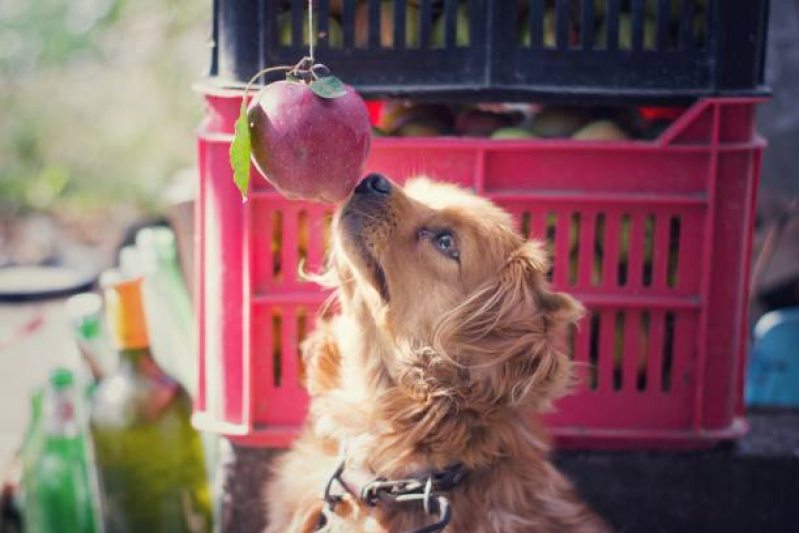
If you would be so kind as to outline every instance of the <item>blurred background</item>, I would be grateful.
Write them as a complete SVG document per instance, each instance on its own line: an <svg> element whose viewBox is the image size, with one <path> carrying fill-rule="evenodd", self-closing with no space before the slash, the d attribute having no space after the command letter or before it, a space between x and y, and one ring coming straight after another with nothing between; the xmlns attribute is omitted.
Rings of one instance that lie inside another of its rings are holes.
<svg viewBox="0 0 799 533"><path fill-rule="evenodd" d="M0 3L0 237L0 267L16 265L70 265L89 276L114 263L117 250L131 226L165 217L175 183L194 184L191 172L195 156L193 133L203 115L202 99L191 89L207 70L211 3L186 0L6 0ZM0 416L0 463L5 463L24 429L29 392L33 383L41 382L54 358L76 361L78 350L57 340L58 350L47 344L47 338L59 339L58 335L19 336L19 329L40 315L26 306L0 307L0 396L8 403ZM55 306L40 318L41 328L67 328L66 316L50 316L63 306ZM59 282L49 277L32 283Z"/></svg>
<svg viewBox="0 0 799 533"><path fill-rule="evenodd" d="M13 298L0 302L0 471L13 460L29 422L29 400L33 391L48 379L49 369L59 365L78 368L80 356L68 314L61 300L21 301L14 297L20 285L28 292L84 283L88 287L97 273L114 264L121 246L131 243L136 229L149 224L170 223L178 232L178 249L186 248L187 209L196 184L194 131L203 117L202 96L191 88L207 74L212 10L210 0L1 0L0 5L0 292L7 290ZM799 0L772 0L766 78L774 93L772 100L758 108L758 128L771 144L765 155L759 199L751 325L768 311L799 306L799 45ZM70 271L38 272L21 280L26 271L3 275L3 267L68 266ZM183 254L181 265L184 273L190 272L190 258ZM793 452L799 456L799 440Z"/></svg>

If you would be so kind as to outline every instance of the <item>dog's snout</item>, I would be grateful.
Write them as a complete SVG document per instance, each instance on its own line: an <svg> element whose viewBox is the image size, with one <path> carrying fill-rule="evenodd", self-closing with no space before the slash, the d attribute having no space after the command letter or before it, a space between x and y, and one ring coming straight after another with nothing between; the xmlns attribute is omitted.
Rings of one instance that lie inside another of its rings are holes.
<svg viewBox="0 0 799 533"><path fill-rule="evenodd" d="M376 173L373 173L364 178L354 191L356 194L388 196L391 191L391 184L388 179L381 175Z"/></svg>

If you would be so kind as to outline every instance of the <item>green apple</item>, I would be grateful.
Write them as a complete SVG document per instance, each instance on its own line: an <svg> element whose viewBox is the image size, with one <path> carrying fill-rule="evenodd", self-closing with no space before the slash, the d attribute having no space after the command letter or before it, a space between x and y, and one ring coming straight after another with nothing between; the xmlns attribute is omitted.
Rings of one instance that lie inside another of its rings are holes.
<svg viewBox="0 0 799 533"><path fill-rule="evenodd" d="M597 120L586 125L573 134L572 138L576 140L593 141L623 141L629 138L625 132L616 124L610 120Z"/></svg>
<svg viewBox="0 0 799 533"><path fill-rule="evenodd" d="M525 139L533 139L537 138L530 130L518 127L505 127L497 130L491 135L491 139L500 140Z"/></svg>
<svg viewBox="0 0 799 533"><path fill-rule="evenodd" d="M577 108L556 106L548 106L538 112L533 119L530 129L536 136L544 138L565 138L570 137L588 122L585 112Z"/></svg>
<svg viewBox="0 0 799 533"><path fill-rule="evenodd" d="M380 4L380 47L390 48L394 46L394 2L390 0L382 0ZM369 40L369 23L370 7L368 3L362 3L357 6L355 13L355 43L357 47L367 47ZM409 47L418 47L420 38L419 33L419 8L409 2L406 6L405 37L405 44Z"/></svg>
<svg viewBox="0 0 799 533"><path fill-rule="evenodd" d="M293 37L292 32L292 19L290 11L279 15L278 16L279 44L282 46L291 46ZM330 17L328 24L328 42L330 47L341 47L343 44L343 34L341 26L337 19ZM309 44L309 34L307 21L303 20L303 44ZM314 17L314 29L317 36L317 43L319 38L319 19Z"/></svg>
<svg viewBox="0 0 799 533"><path fill-rule="evenodd" d="M463 2L459 4L456 15L456 47L467 47L470 43L470 21L467 4ZM446 17L443 12L436 21L433 27L431 38L432 45L435 47L444 47L446 43L445 35L446 33Z"/></svg>

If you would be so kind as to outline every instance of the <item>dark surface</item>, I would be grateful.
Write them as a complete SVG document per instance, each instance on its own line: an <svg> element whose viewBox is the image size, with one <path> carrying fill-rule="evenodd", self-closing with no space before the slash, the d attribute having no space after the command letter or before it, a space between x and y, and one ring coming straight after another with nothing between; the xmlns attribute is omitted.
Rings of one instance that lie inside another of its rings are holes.
<svg viewBox="0 0 799 533"><path fill-rule="evenodd" d="M218 532L223 533L262 533L266 526L266 502L263 490L267 482L271 461L281 451L270 449L241 447L225 443L221 448L219 465L222 487L218 523Z"/></svg>
<svg viewBox="0 0 799 533"><path fill-rule="evenodd" d="M546 99L649 101L683 101L707 95L762 93L768 0L707 0L706 38L697 42L694 37L696 0L682 1L678 36L669 34L669 1L659 2L656 50L644 49L644 2L633 3L630 50L618 46L620 0L607 1L607 47L596 46L594 0L557 1L555 47L544 46L544 0L529 0L531 47L519 46L520 17L515 0L468 0L470 45L455 47L457 1L436 2L425 0L420 3L420 48L404 46L406 2L394 2L395 47L379 48L378 0L370 0L368 47L355 47L355 0L345 0L342 16L343 47L330 47L326 37L319 39L314 57L331 68L335 73L368 97L410 95L416 98L477 99L484 101ZM244 84L262 68L296 63L309 50L302 42L305 0L279 3L273 0L215 0L210 81L219 85ZM290 25L293 37L291 45L280 46L277 36L280 5L292 5ZM446 23L445 47L432 46L432 24L442 15ZM317 14L320 34L327 34L329 23L328 1L320 0Z"/></svg>
<svg viewBox="0 0 799 533"><path fill-rule="evenodd" d="M799 412L750 414L752 432L739 443L704 452L679 453L585 452L565 452L558 454L557 463L578 488L583 498L621 532L703 532L799 532Z"/></svg>
<svg viewBox="0 0 799 533"><path fill-rule="evenodd" d="M710 451L676 453L618 452L560 452L555 462L575 484L582 497L620 532L661 533L765 532L774 533L799 531L799 411L750 413L749 420L753 430L739 443L725 445ZM279 451L241 447L229 447L223 455L224 489L221 517L221 532L261 533L266 525L265 500L262 490L268 478L269 463Z"/></svg>

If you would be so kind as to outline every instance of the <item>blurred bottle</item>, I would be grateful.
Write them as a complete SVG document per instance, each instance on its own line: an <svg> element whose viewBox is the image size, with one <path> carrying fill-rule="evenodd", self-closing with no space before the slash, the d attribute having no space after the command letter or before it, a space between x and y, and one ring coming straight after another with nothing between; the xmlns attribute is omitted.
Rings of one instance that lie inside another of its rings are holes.
<svg viewBox="0 0 799 533"><path fill-rule="evenodd" d="M37 532L41 530L37 501L35 495L37 490L36 467L41 456L44 442L44 433L42 427L42 401L43 393L40 388L31 395L31 412L27 431L21 449L22 473L23 513L25 526L28 532Z"/></svg>
<svg viewBox="0 0 799 533"><path fill-rule="evenodd" d="M91 425L103 487L106 527L114 533L181 532L193 533L211 531L209 488L203 462L203 452L200 436L190 425L191 402L186 392L176 382L161 371L151 355L142 299L142 277L128 278L115 270L103 275L108 323L113 341L119 351L120 360L116 371L103 379L94 394L91 417Z"/></svg>
<svg viewBox="0 0 799 533"><path fill-rule="evenodd" d="M23 447L23 477L25 521L27 531L39 533L59 533L63 532L88 533L102 533L100 494L91 444L87 430L84 391L76 386L73 372L63 369L52 371L48 384L43 393L34 395L32 423Z"/></svg>
<svg viewBox="0 0 799 533"><path fill-rule="evenodd" d="M170 228L160 226L143 228L136 235L136 258L133 262L141 271L137 274L145 276L144 289L144 299L145 313L153 355L165 372L175 378L194 397L196 384L194 351L194 319L191 299L179 265L175 234Z"/></svg>
<svg viewBox="0 0 799 533"><path fill-rule="evenodd" d="M80 353L94 380L98 381L105 375L109 374L116 366L118 358L109 345L103 331L102 308L102 299L98 294L89 292L71 296L66 302L66 308L69 319L72 325L75 338Z"/></svg>

